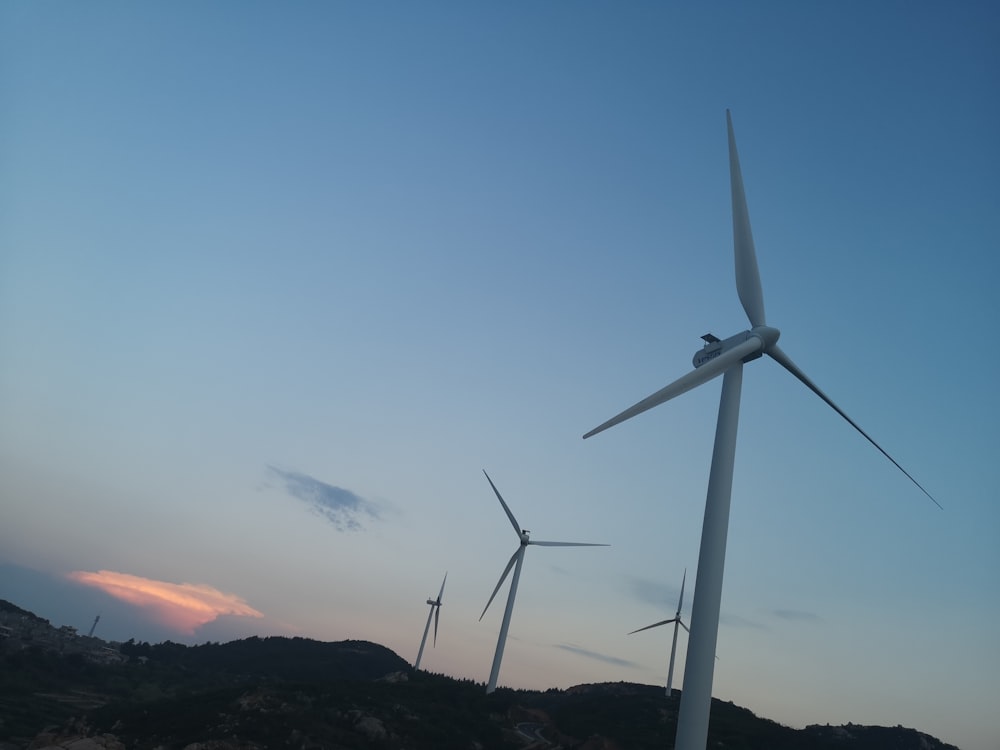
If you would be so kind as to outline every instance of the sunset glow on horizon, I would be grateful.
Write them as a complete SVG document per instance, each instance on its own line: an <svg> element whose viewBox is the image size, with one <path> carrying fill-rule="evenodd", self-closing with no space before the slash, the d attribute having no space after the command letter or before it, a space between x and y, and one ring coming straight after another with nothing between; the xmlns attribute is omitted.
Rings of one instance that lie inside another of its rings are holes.
<svg viewBox="0 0 1000 750"><path fill-rule="evenodd" d="M157 622L187 635L192 635L199 627L215 620L221 615L230 615L263 618L263 614L250 606L239 596L221 591L207 584L171 583L113 571L101 570L96 572L74 571L66 575L69 579L87 586L95 587L116 598L152 612Z"/></svg>

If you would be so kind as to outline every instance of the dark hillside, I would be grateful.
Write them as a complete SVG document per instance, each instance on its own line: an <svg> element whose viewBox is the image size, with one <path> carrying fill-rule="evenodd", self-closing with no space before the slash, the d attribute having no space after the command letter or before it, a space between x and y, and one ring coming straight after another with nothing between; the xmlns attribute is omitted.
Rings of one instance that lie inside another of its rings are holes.
<svg viewBox="0 0 1000 750"><path fill-rule="evenodd" d="M8 748L69 747L82 738L106 750L185 750L252 750L287 747L297 750L506 750L517 748L577 750L656 750L672 747L680 694L668 699L661 687L620 682L579 685L566 690L529 691L502 689L487 697L482 683L413 671L408 663L386 647L365 641L322 642L301 638L255 638L189 647L171 642L110 644L58 627L4 602L5 637L0 639L0 744ZM957 750L913 729L860 726L787 728L730 703L713 701L708 746L728 750Z"/></svg>
<svg viewBox="0 0 1000 750"><path fill-rule="evenodd" d="M122 645L121 653L134 659L144 656L148 663L194 670L201 673L289 681L338 680L344 679L372 680L390 673L409 669L409 663L387 648L370 642L353 640L331 643L302 638L269 637L265 638L252 637L223 644L211 643L191 647L169 642L154 645L130 642Z"/></svg>
<svg viewBox="0 0 1000 750"><path fill-rule="evenodd" d="M6 600L0 598L0 614L11 616L23 617L36 622L48 624L48 621L41 618L29 611L25 610Z"/></svg>
<svg viewBox="0 0 1000 750"><path fill-rule="evenodd" d="M419 674L411 680L397 674L392 680L366 681L347 680L318 683L288 683L234 687L174 696L154 703L112 703L90 713L88 719L95 733L114 732L131 750L149 750L164 746L182 748L195 742L228 741L235 737L259 747L351 748L358 750L422 749L465 750L476 747L510 750L519 747L502 716L491 716L490 705L481 685L464 684L445 678Z"/></svg>

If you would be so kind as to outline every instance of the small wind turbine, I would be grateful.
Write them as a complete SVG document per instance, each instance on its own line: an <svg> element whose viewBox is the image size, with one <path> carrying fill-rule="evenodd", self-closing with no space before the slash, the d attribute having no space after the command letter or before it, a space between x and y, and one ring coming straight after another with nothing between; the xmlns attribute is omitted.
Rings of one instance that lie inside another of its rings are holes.
<svg viewBox="0 0 1000 750"><path fill-rule="evenodd" d="M421 641L416 661L414 665L414 670L419 670L428 632L430 627L432 616L434 621L434 633L433 644L436 648L436 640L440 610L444 588L447 577L446 571L437 599L427 599L427 604L430 605L430 609Z"/></svg>
<svg viewBox="0 0 1000 750"><path fill-rule="evenodd" d="M671 697L673 693L672 682L678 633L678 626L682 627L690 634L688 627L682 621L681 616L686 578L686 569L685 569L676 613L674 618L668 619L630 632L629 635L660 626L672 623L674 624L672 643L669 662L666 689L667 696Z"/></svg>
<svg viewBox="0 0 1000 750"><path fill-rule="evenodd" d="M706 746L721 598L743 369L743 365L766 354L776 361L831 407L875 447L940 508L939 503L894 459L808 378L777 345L780 331L766 324L762 291L731 117L727 109L727 121L734 237L735 272L738 295L752 328L721 341L712 334L703 335L705 346L695 354L693 362L695 369L584 435L590 437L707 382L721 374L723 381L708 487L691 620L691 627L675 744L676 750L703 750Z"/></svg>
<svg viewBox="0 0 1000 750"><path fill-rule="evenodd" d="M563 547L610 546L605 544L579 543L547 541L529 541L529 531L521 528L491 479L484 470L485 475L519 538L519 545L511 557L486 605L480 618L480 622L513 566L514 571L507 602L486 692L491 693L495 690L510 622L512 611L525 552L527 545Z"/></svg>

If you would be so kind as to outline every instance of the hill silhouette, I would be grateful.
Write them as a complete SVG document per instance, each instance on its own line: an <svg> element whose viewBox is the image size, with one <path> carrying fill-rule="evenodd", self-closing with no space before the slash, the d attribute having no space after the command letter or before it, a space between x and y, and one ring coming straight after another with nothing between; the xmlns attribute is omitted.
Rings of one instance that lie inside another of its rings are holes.
<svg viewBox="0 0 1000 750"><path fill-rule="evenodd" d="M252 637L222 644L210 643L190 647L170 642L153 645L129 641L119 648L122 654L138 661L141 657L156 664L174 666L209 674L248 678L289 681L356 680L373 680L388 673L410 669L410 664L386 647L366 641L352 640L332 643L297 637Z"/></svg>
<svg viewBox="0 0 1000 750"><path fill-rule="evenodd" d="M412 670L410 664L386 647L366 641L323 642L302 638L269 637L193 646L129 642L112 647L96 638L81 638L0 599L0 614L14 634L0 642L0 748L68 747L86 737L91 747L109 750L225 750L290 747L305 750L504 750L518 748L581 750L639 750L672 747L680 696L666 697L661 687L628 683L603 683L540 691L500 689L487 696L482 683ZM713 700L708 746L737 750L957 750L913 729L857 726L788 728L729 703Z"/></svg>

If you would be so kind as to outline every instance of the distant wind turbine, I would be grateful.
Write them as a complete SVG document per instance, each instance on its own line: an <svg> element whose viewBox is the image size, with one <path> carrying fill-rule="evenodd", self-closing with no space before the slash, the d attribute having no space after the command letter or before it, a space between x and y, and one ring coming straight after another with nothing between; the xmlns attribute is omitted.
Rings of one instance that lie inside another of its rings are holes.
<svg viewBox="0 0 1000 750"><path fill-rule="evenodd" d="M686 578L686 569L685 569L676 612L674 618L664 620L648 626L630 632L629 635L664 625L674 623L672 643L670 654L666 688L666 693L669 698L673 693L672 684L678 633L678 626L682 627L690 634L688 627L682 621L681 616Z"/></svg>
<svg viewBox="0 0 1000 750"><path fill-rule="evenodd" d="M434 633L433 644L436 648L436 639L438 631L438 625L440 610L442 603L442 598L447 576L446 572L438 595L436 599L427 599L427 604L430 605L430 609L421 641L416 661L414 665L414 670L419 670L422 657L432 617L434 621Z"/></svg>
<svg viewBox="0 0 1000 750"><path fill-rule="evenodd" d="M480 622L513 566L514 571L507 602L486 692L491 693L495 690L505 645L525 551L528 545L563 547L609 546L605 544L577 543L548 541L529 541L529 530L522 529L485 470L484 474L501 504L519 539L519 545L511 557L486 605L480 618Z"/></svg>
<svg viewBox="0 0 1000 750"><path fill-rule="evenodd" d="M734 238L735 274L738 295L752 328L721 341L712 334L704 334L705 346L694 355L694 370L629 408L583 436L587 438L635 416L705 383L721 374L723 379L714 448L710 471L697 573L697 586L692 607L691 626L675 746L679 750L704 750L706 746L721 598L743 369L743 364L757 359L766 354L776 361L831 407L877 449L939 507L939 503L912 476L806 376L778 346L779 330L766 324L762 290L731 117L727 109L727 117Z"/></svg>

